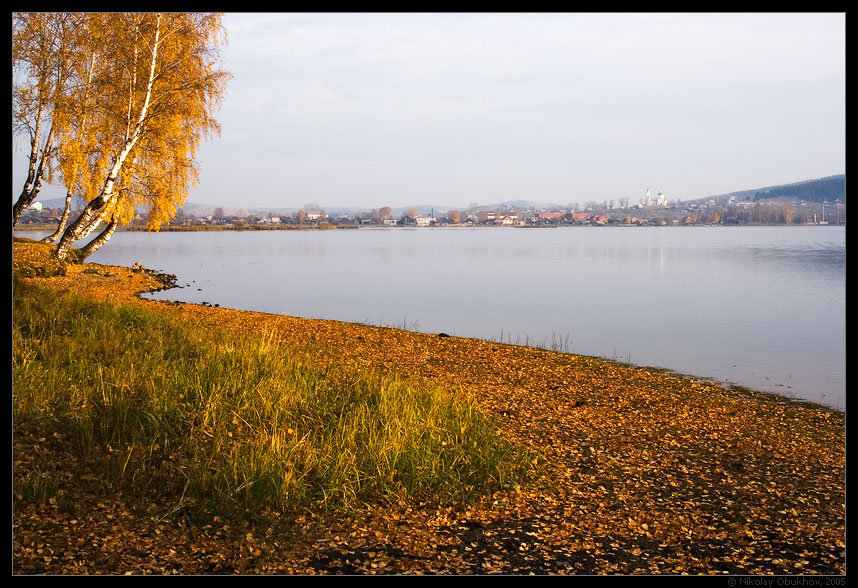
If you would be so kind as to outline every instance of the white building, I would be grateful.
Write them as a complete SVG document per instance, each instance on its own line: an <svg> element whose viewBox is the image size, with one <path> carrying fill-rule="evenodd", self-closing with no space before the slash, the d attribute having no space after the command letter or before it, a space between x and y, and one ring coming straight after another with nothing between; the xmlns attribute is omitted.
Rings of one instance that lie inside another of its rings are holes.
<svg viewBox="0 0 858 588"><path fill-rule="evenodd" d="M642 202L643 206L665 206L669 203L663 191L659 191L657 195L656 199L653 199L649 188L647 188L645 198Z"/></svg>

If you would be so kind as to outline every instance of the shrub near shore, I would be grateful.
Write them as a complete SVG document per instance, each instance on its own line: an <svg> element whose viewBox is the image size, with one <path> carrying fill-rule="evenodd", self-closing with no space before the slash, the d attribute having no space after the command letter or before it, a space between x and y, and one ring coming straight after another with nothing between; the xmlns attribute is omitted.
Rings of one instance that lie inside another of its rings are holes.
<svg viewBox="0 0 858 588"><path fill-rule="evenodd" d="M94 301L18 282L14 286L13 359L14 425L16 437L63 439L77 460L92 468L91 483L98 492L120 491L174 502L176 508L222 516L257 516L268 510L295 512L301 508L354 508L366 501L391 501L417 496L441 500L459 500L518 483L526 474L532 457L496 436L496 425L466 396L356 370L313 366L310 360L284 352L271 337L250 339L187 324L136 306ZM59 462L14 471L17 499L62 498L65 485L80 481Z"/></svg>

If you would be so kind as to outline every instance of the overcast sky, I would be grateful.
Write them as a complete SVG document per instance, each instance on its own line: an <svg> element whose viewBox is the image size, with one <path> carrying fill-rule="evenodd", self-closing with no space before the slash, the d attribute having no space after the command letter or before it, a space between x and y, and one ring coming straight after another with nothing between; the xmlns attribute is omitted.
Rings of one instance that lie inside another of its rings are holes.
<svg viewBox="0 0 858 588"><path fill-rule="evenodd" d="M224 18L230 44L223 50L224 67L233 74L219 118L223 134L200 148L201 181L188 197L191 202L243 207L300 207L312 201L326 208L348 206L378 207L429 204L458 207L516 199L562 203L643 198L647 188L682 200L845 173L845 13L770 14L552 14L542 13L382 14L232 13Z"/></svg>

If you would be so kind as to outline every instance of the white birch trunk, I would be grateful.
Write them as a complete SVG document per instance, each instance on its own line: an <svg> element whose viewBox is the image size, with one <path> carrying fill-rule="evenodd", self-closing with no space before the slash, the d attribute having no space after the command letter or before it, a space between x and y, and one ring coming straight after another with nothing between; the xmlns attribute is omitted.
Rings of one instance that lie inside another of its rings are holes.
<svg viewBox="0 0 858 588"><path fill-rule="evenodd" d="M32 145L28 169L28 176L21 194L13 206L13 228L17 223L21 214L36 198L40 190L44 171L45 160L50 157L54 132L54 125L52 124L40 159L39 154L39 146L43 108L40 104Z"/></svg>
<svg viewBox="0 0 858 588"><path fill-rule="evenodd" d="M77 251L77 257L78 261L82 261L95 252L108 241L117 228L118 223L114 215L111 221L102 232L85 246Z"/></svg>
<svg viewBox="0 0 858 588"><path fill-rule="evenodd" d="M21 194L20 198L22 198L31 191L35 182L36 170L38 159L39 146L42 120L44 105L40 104L38 111L34 135L32 139L28 170L28 176Z"/></svg>
<svg viewBox="0 0 858 588"><path fill-rule="evenodd" d="M69 216L72 196L71 192L67 191L63 213L57 228L54 233L43 238L40 242L47 243L52 243L58 238L65 228Z"/></svg>
<svg viewBox="0 0 858 588"><path fill-rule="evenodd" d="M136 120L131 134L126 134L125 144L116 159L105 181L99 196L92 200L84 209L74 223L68 227L60 241L55 252L55 256L60 259L65 259L73 242L83 238L84 233L89 234L98 224L90 225L91 221L111 202L115 195L115 183L129 154L139 140L145 125L154 84L160 38L160 15L156 19L155 37L152 47L149 76L142 106Z"/></svg>

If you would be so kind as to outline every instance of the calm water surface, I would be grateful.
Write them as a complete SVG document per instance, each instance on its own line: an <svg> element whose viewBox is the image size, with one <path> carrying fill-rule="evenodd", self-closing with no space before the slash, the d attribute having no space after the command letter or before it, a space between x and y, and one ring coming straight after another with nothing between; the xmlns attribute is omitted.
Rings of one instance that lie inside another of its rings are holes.
<svg viewBox="0 0 858 588"><path fill-rule="evenodd" d="M158 293L151 297L305 317L332 319L539 346L673 370L817 402L845 411L845 227L592 227L545 229L479 228L163 233L118 233L88 261L119 266L139 262L149 268L177 275L182 288Z"/></svg>

